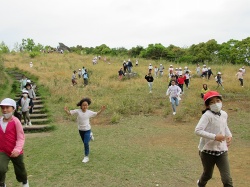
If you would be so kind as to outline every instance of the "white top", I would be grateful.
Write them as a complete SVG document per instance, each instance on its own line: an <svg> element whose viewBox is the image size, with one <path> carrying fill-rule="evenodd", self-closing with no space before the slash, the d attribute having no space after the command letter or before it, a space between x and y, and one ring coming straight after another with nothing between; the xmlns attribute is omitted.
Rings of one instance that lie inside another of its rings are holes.
<svg viewBox="0 0 250 187"><path fill-rule="evenodd" d="M173 86L172 84L170 87L169 85L168 91L167 89L166 95L169 95L170 93L170 97L178 97L180 95L181 91L180 87L176 85Z"/></svg>
<svg viewBox="0 0 250 187"><path fill-rule="evenodd" d="M24 96L21 100L21 111L24 112L25 112L29 110L28 106L29 108L30 99L28 98L24 99Z"/></svg>
<svg viewBox="0 0 250 187"><path fill-rule="evenodd" d="M8 122L4 122L3 120L3 116L0 120L0 125L4 133L5 133Z"/></svg>
<svg viewBox="0 0 250 187"><path fill-rule="evenodd" d="M224 141L220 142L215 140L215 138L217 134L221 134L228 137L232 137L232 135L228 127L227 122L228 114L224 111L222 110L220 111L221 115L217 115L213 114L210 110L207 110L202 116L199 121L195 129L195 134L201 137L199 142L198 149L201 151L205 150L218 151L227 151L228 149L226 141Z"/></svg>
<svg viewBox="0 0 250 187"><path fill-rule="evenodd" d="M97 112L94 112L90 110L86 110L86 112L83 112L82 109L77 109L73 110L70 110L70 114L72 115L76 114L77 115L77 119L78 129L82 131L87 131L91 129L90 121L89 119L96 116L97 114Z"/></svg>

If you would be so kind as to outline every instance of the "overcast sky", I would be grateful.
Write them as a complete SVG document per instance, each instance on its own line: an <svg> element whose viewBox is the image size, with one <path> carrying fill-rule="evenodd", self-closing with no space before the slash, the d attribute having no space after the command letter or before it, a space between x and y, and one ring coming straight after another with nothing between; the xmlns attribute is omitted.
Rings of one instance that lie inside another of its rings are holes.
<svg viewBox="0 0 250 187"><path fill-rule="evenodd" d="M0 7L0 42L4 41L9 48L13 48L15 43L21 44L22 39L31 38L36 44L49 45L55 48L61 42L70 47L78 45L85 47L93 47L105 44L110 47L124 47L129 49L138 45L146 47L150 44L160 43L166 47L172 44L181 47L186 47L213 39L220 43L226 42L231 39L241 40L250 36L250 0L145 0L43 0L39 1L35 0L1 0Z"/></svg>

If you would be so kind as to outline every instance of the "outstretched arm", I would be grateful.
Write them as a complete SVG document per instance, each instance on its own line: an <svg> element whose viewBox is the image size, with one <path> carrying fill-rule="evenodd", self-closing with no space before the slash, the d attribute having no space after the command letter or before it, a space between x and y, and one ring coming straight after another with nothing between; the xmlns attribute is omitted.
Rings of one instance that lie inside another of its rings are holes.
<svg viewBox="0 0 250 187"><path fill-rule="evenodd" d="M69 115L71 115L70 110L69 112L68 107L65 106L64 108L65 112Z"/></svg>
<svg viewBox="0 0 250 187"><path fill-rule="evenodd" d="M106 108L106 106L102 106L101 108L97 113L98 116L101 112L102 114L102 110L103 112Z"/></svg>

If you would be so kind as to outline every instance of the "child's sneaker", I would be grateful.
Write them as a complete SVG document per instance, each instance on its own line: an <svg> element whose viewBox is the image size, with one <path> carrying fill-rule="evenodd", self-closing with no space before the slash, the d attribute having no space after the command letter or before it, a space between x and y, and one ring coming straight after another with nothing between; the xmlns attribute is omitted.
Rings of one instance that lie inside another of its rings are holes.
<svg viewBox="0 0 250 187"><path fill-rule="evenodd" d="M87 163L89 161L89 157L87 156L86 155L82 161L83 163Z"/></svg>
<svg viewBox="0 0 250 187"><path fill-rule="evenodd" d="M90 138L93 142L94 141L94 137L92 132L91 131Z"/></svg>
<svg viewBox="0 0 250 187"><path fill-rule="evenodd" d="M32 126L31 120L28 124L30 126Z"/></svg>
<svg viewBox="0 0 250 187"><path fill-rule="evenodd" d="M22 183L21 182L22 186L23 187L29 187L29 183L28 180L26 184Z"/></svg>
<svg viewBox="0 0 250 187"><path fill-rule="evenodd" d="M27 127L27 123L24 123L24 126Z"/></svg>

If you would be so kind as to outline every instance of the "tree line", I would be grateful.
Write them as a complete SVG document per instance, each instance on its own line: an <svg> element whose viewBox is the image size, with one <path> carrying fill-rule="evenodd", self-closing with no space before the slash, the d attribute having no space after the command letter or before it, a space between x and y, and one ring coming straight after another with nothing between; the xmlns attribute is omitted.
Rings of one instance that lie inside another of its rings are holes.
<svg viewBox="0 0 250 187"><path fill-rule="evenodd" d="M198 44L194 44L189 47L182 48L174 45L170 45L166 47L159 43L154 44L150 44L146 47L138 46L127 49L123 47L115 48L111 48L104 44L94 47L84 47L81 45L70 47L68 52L80 54L90 54L98 56L127 56L131 58L141 58L155 60L164 60L179 63L183 62L190 63L220 63L243 64L250 64L250 36L240 41L232 39L228 41L221 44L218 44L216 40L212 39L206 42L202 42ZM56 48L49 46L44 46L40 44L36 44L33 39L28 38L26 39L22 39L22 44L16 44L12 51L6 46L3 41L0 45L0 53L21 52L30 52L30 57L34 57L40 54L41 52L56 51Z"/></svg>

